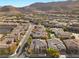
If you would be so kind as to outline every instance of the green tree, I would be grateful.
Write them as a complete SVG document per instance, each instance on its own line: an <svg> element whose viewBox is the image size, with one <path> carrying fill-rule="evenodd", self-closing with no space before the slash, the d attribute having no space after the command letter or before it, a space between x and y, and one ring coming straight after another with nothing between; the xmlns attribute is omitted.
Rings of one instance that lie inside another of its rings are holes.
<svg viewBox="0 0 79 59"><path fill-rule="evenodd" d="M51 39L51 32L48 27L46 30L48 34L48 38Z"/></svg>
<svg viewBox="0 0 79 59"><path fill-rule="evenodd" d="M8 55L9 51L6 49L0 49L0 55Z"/></svg>
<svg viewBox="0 0 79 59"><path fill-rule="evenodd" d="M30 36L27 42L30 46L32 39L32 37Z"/></svg>
<svg viewBox="0 0 79 59"><path fill-rule="evenodd" d="M72 36L71 39L75 39L75 36Z"/></svg>
<svg viewBox="0 0 79 59"><path fill-rule="evenodd" d="M48 33L48 38L51 39L51 35L52 34Z"/></svg>
<svg viewBox="0 0 79 59"><path fill-rule="evenodd" d="M46 49L47 53L48 54L52 57L57 58L58 58L60 54L59 51L56 50L52 48L48 48Z"/></svg>

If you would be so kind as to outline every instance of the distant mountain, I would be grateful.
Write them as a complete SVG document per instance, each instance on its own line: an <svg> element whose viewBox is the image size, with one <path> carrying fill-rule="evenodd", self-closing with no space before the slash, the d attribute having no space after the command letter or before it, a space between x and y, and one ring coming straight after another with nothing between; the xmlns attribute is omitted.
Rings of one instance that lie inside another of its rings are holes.
<svg viewBox="0 0 79 59"><path fill-rule="evenodd" d="M64 2L55 2L43 3L36 3L29 6L30 7L36 10L47 11L51 10L56 11L62 11L60 10L64 11L66 10L67 11L74 10L72 9L79 8L79 2L77 1L66 1Z"/></svg>
<svg viewBox="0 0 79 59"><path fill-rule="evenodd" d="M28 6L23 7L21 8L17 8L12 6L8 6L0 7L0 12L13 13L23 13L35 11L56 11L69 12L79 12L79 1L64 1L62 2L55 2L41 3L35 3Z"/></svg>
<svg viewBox="0 0 79 59"><path fill-rule="evenodd" d="M5 6L0 8L0 13L12 14L14 14L21 13L18 8L11 6Z"/></svg>

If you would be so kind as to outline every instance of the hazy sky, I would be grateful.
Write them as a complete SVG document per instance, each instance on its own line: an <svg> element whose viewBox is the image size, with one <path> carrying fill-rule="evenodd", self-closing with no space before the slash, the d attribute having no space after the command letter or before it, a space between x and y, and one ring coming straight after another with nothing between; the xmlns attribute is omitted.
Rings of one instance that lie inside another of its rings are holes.
<svg viewBox="0 0 79 59"><path fill-rule="evenodd" d="M16 6L17 7L21 7L32 4L32 3L39 2L50 2L63 1L67 1L65 0L0 0L0 6L9 5Z"/></svg>

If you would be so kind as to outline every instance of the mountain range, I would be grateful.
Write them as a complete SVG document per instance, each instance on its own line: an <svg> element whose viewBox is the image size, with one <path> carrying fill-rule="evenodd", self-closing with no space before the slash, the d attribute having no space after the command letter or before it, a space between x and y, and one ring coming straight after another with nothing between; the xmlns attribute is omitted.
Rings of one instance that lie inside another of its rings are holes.
<svg viewBox="0 0 79 59"><path fill-rule="evenodd" d="M56 11L69 12L77 12L75 13L79 12L79 1L64 1L62 2L55 2L41 3L42 2L32 4L28 6L22 7L20 8L12 6L6 6L0 7L0 13L16 13L14 14L19 13L23 13L37 11Z"/></svg>

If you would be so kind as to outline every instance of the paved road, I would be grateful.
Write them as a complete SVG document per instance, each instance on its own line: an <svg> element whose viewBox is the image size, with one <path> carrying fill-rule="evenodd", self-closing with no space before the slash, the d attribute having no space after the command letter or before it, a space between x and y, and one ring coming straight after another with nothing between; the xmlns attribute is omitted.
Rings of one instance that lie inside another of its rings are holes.
<svg viewBox="0 0 79 59"><path fill-rule="evenodd" d="M30 24L28 29L25 34L23 38L20 42L14 54L9 57L19 57L19 56L22 52L24 46L29 38L30 35L34 27L35 26Z"/></svg>
<svg viewBox="0 0 79 59"><path fill-rule="evenodd" d="M9 22L11 23L5 22L0 22L0 25L18 25L20 23L15 23Z"/></svg>

